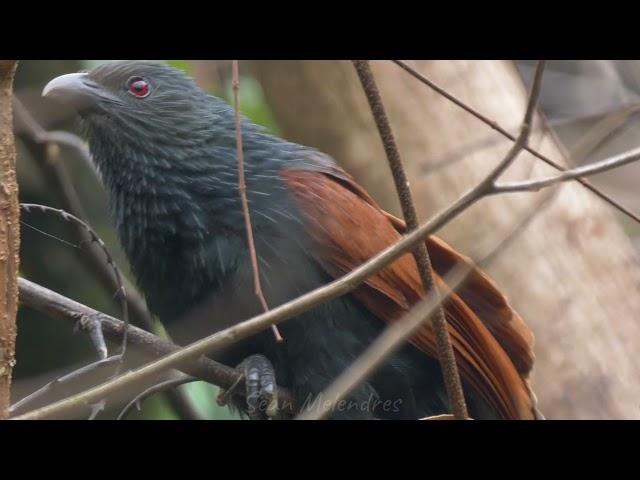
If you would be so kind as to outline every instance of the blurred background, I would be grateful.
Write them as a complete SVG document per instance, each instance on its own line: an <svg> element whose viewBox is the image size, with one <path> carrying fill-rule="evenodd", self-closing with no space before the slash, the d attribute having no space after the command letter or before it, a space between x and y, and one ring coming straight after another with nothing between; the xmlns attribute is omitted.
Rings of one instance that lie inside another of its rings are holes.
<svg viewBox="0 0 640 480"><path fill-rule="evenodd" d="M382 150L351 66L346 62L297 62L241 61L241 112L275 134L319 148L336 157L386 208L397 211L397 204L389 191L390 179ZM632 366L617 371L602 355L610 344L598 344L586 360L574 325L560 336L543 326L573 315L570 308L591 310L580 305L586 290L567 292L555 299L553 282L572 281L561 268L569 269L587 283L591 280L572 267L578 257L592 259L602 248L583 239L599 236L597 228L584 231L571 227L552 247L536 243L540 253L567 241L576 256L564 266L558 261L539 287L517 280L550 268L521 263L519 259L537 255L515 249L495 272L500 283L509 282L515 302L536 331L542 372L575 370L572 378L534 377L546 415L558 418L637 418L640 414L640 401L632 400L635 409L613 404L632 393L616 386L614 377L622 375L621 383L639 383ZM543 119L538 120L532 145L535 149L556 141L554 160L566 153L569 165L590 162L637 147L640 130L640 61L549 61L546 69L540 103ZM43 86L55 76L90 68L104 61L88 60L20 61L15 80L15 95L20 104L15 113L20 201L65 208L57 185L64 165L64 175L77 189L78 200L88 220L107 245L123 272L129 277L128 267L111 225L102 188L91 166L72 147L47 145L34 139L33 122L48 131L79 132L73 111L40 97ZM458 127L456 148L449 147L437 131L459 125L447 112L454 107L435 102L432 92L396 67L375 62L374 68L408 167L420 213L423 219L456 197L473 178L464 160L490 168L489 152L504 152L508 142L487 126ZM121 318L119 303L99 279L82 251L59 240L77 243L68 225L51 216L34 213L23 215L21 272L24 277L92 307ZM535 62L444 62L409 62L515 135L519 129L526 86L531 79ZM73 333L72 326L21 307L18 320L17 355L13 392L14 402L52 379L92 361L96 355L86 335ZM586 208L584 215L603 216L598 226L617 253L608 258L637 267L637 261L617 232L640 248L640 227L599 200L588 197L602 206ZM512 227L504 216L488 217L474 209L476 227L444 229L445 238L470 255ZM231 101L231 61L165 61L189 74L207 92ZM594 177L593 184L634 212L640 212L640 163ZM200 383L180 387L202 418L219 419L236 418L229 410L215 404L216 388ZM627 295L638 297L637 273L604 270L594 262L589 269L598 271L598 284L587 288L605 289L613 304L613 289L628 288ZM607 324L611 314L621 326L616 333L635 346L640 342L635 322L640 312L634 299L623 315L602 307L608 313L593 319L595 325ZM181 417L166 396L157 395L145 401L142 411L132 413L130 418L173 419ZM534 158L523 158L519 178L547 173ZM571 202L587 205L586 201L563 198L575 187L568 187L556 201L560 212L572 211ZM554 303L549 309L534 313L531 304ZM629 345L615 344L622 352L615 362L624 362ZM597 329L583 333L587 339L599 334ZM577 242L568 237L573 230L582 240ZM101 418L111 418L116 409L101 414ZM518 205L526 209L525 194ZM575 407L580 401L593 407ZM479 75L478 84L469 80ZM584 368L574 367L584 361Z"/></svg>

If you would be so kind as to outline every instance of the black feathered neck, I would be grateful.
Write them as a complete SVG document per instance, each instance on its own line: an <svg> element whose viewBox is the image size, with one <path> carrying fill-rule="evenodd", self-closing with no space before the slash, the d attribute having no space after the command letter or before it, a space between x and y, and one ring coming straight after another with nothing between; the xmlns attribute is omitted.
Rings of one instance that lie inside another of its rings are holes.
<svg viewBox="0 0 640 480"><path fill-rule="evenodd" d="M108 103L84 115L84 124L91 151L109 195L111 209L119 235L135 274L156 313L169 310L161 293L177 283L185 283L176 293L174 314L180 305L192 304L204 290L209 291L225 278L247 254L246 234L238 187L236 147L235 110L221 100L203 93L190 79L168 67L137 64L109 65L89 74L112 93L131 75L140 76L151 83L154 89L147 99L136 99L121 89L121 104ZM300 224L300 215L296 214L280 173L282 169L302 163L311 150L266 134L261 128L243 118L242 132L247 191L255 236L268 245L272 240L292 236Z"/></svg>

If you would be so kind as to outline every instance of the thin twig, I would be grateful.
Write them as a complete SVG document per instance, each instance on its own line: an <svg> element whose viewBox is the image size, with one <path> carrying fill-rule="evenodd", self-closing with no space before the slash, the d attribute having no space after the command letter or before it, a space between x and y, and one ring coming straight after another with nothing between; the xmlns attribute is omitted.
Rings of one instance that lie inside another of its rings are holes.
<svg viewBox="0 0 640 480"><path fill-rule="evenodd" d="M140 404L146 399L154 394L186 384L201 381L198 378L186 375L180 375L179 377L173 378L152 386L142 392L129 402L120 413L116 419L121 420L125 419L131 410L135 407L139 410L140 408Z"/></svg>
<svg viewBox="0 0 640 480"><path fill-rule="evenodd" d="M240 86L239 81L238 64L238 60L233 60L233 75L232 86L234 95L236 138L237 159L238 169L238 180L248 245L251 261L253 273L255 293L259 300L265 313L269 308L263 293L262 289L252 226L246 191L246 187L244 167L244 159L242 139L241 121L239 101L239 90ZM284 341L276 325L271 326L277 342Z"/></svg>
<svg viewBox="0 0 640 480"><path fill-rule="evenodd" d="M121 355L114 355L114 356L101 359L79 368L71 372L49 382L40 388L11 405L10 410L11 415L18 413L39 399L48 394L54 394L60 391L61 387L70 388L74 383L82 381L86 377L90 375L94 375L106 367L111 367L115 362L120 363L121 359Z"/></svg>
<svg viewBox="0 0 640 480"><path fill-rule="evenodd" d="M432 292L437 303L432 321L433 328L436 335L437 356L440 362L450 406L456 418L462 420L468 418L467 409L459 373L457 367L454 352L447 328L447 324L441 302L439 302L439 294L432 276L432 270L430 258L425 243L421 242L413 253L425 292ZM381 138L392 174L406 224L407 233L418 228L418 220L411 193L408 180L403 167L396 141L384 108L381 97L368 61L364 60L353 60L354 64L373 115Z"/></svg>
<svg viewBox="0 0 640 480"><path fill-rule="evenodd" d="M404 62L397 60L392 61L399 66L415 78L458 106L502 135L512 141L516 141L516 137L511 134L495 121L490 119L466 104L457 98ZM640 223L640 217L600 190L592 185L583 178L576 178L579 183L615 208L635 221ZM526 151L559 171L566 171L567 169L534 149L527 146Z"/></svg>
<svg viewBox="0 0 640 480"><path fill-rule="evenodd" d="M24 203L19 205L26 213L35 210L45 213L51 213L66 221L74 224L85 231L90 236L90 242L98 245L103 252L106 258L106 262L112 270L118 285L116 293L121 300L121 304L125 328L121 343L121 360L116 372L116 376L123 363L127 345L127 336L129 321L127 296L120 272L105 244L93 229L85 222L73 215L65 211L42 205ZM106 348L103 337L95 334L95 330L92 330L90 337L95 343L99 356L106 357Z"/></svg>
<svg viewBox="0 0 640 480"><path fill-rule="evenodd" d="M581 177L594 175L614 169L636 161L640 158L640 147L621 154L571 170L565 171L559 175L547 177L542 179L517 182L506 182L495 185L493 193L496 194L512 192L538 191L543 188L559 183L577 179Z"/></svg>
<svg viewBox="0 0 640 480"><path fill-rule="evenodd" d="M542 131L554 134L554 129L562 125L584 121L598 121L595 125L591 128L573 145L569 146L566 158L573 159L576 166L581 165L588 154L621 129L629 119L640 111L640 104L635 103L604 112L606 117L599 119L592 115L559 120L551 120L544 118L543 114L539 112L543 125L537 128L532 128L531 134ZM442 169L452 167L457 163L467 158L470 153L498 145L502 137L496 138L493 134L489 134L483 138L464 145L454 151L449 152L440 157L433 157L428 164L420 167L420 173L426 175L432 174ZM536 152L539 148L529 147ZM532 168L536 163L531 163ZM514 128L519 128L520 120L518 126ZM558 141L559 146L563 146ZM541 136L540 141L544 140Z"/></svg>

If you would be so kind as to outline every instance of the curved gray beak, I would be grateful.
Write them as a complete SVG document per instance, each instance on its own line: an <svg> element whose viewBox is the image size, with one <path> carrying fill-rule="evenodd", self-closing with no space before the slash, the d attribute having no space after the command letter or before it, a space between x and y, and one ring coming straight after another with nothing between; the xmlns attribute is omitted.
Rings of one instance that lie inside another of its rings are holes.
<svg viewBox="0 0 640 480"><path fill-rule="evenodd" d="M53 98L69 104L79 111L92 108L98 105L101 100L117 100L114 96L88 77L88 73L73 73L57 77L50 81L44 88L42 92L43 97Z"/></svg>

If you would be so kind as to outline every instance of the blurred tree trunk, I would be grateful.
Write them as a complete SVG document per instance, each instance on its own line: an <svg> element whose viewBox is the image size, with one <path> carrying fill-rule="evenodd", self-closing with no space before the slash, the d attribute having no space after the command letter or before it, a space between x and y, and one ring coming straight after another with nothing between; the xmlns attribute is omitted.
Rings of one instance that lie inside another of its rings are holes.
<svg viewBox="0 0 640 480"><path fill-rule="evenodd" d="M640 418L640 363L635 359L640 341L640 269L634 250L610 211L609 207L577 183L563 185L553 201L489 269L536 334L537 360L533 378L541 409L548 418ZM385 208L398 212L397 201L380 140L352 64L345 61L254 61L253 67L286 138L319 148L335 157ZM511 142L414 79L392 63L379 61L371 63L404 159L419 213L423 220L452 202L464 191L479 181L506 153ZM418 70L490 118L516 133L525 108L526 91L513 63L501 61L413 61ZM438 233L466 254L486 252L512 230L543 194L524 193L482 200ZM528 154L521 155L505 176L509 179L536 177L553 173L552 169ZM537 127L530 145L563 164L563 153L551 134ZM433 168L445 162L446 168Z"/></svg>
<svg viewBox="0 0 640 480"><path fill-rule="evenodd" d="M7 418L10 401L10 388L12 371L15 361L15 348L17 300L17 280L19 261L19 210L15 163L15 147L13 135L12 108L12 84L17 61L0 60L0 419Z"/></svg>

